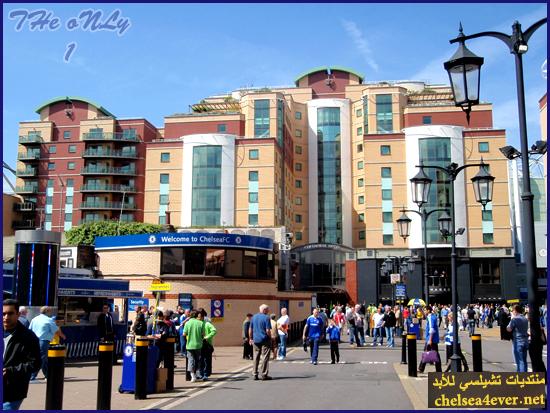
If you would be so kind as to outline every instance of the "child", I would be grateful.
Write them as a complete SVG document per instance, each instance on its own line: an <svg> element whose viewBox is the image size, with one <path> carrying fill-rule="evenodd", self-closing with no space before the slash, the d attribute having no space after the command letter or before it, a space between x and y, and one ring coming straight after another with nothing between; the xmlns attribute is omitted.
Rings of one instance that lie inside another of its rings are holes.
<svg viewBox="0 0 550 413"><path fill-rule="evenodd" d="M334 320L330 318L329 325L326 331L326 334L328 338L330 343L331 359L331 364L339 363L339 352L340 332L340 328L336 324Z"/></svg>

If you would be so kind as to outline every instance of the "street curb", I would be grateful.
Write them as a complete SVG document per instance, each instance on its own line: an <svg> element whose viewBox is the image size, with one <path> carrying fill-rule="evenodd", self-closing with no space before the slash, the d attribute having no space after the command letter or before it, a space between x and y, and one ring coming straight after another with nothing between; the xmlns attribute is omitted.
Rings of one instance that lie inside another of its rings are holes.
<svg viewBox="0 0 550 413"><path fill-rule="evenodd" d="M425 410L429 408L426 401L427 395L421 395L415 388L412 383L412 380L420 381L425 379L421 378L408 377L408 375L402 374L399 372L401 365L400 363L394 363L393 366L396 373L415 410Z"/></svg>

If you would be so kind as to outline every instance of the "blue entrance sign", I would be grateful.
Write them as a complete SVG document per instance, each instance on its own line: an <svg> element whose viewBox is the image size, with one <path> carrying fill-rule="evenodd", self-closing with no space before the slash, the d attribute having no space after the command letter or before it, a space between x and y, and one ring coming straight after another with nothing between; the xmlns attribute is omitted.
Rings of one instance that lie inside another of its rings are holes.
<svg viewBox="0 0 550 413"><path fill-rule="evenodd" d="M139 306L149 308L149 299L147 298L129 298L128 301L128 311L135 311L136 307Z"/></svg>
<svg viewBox="0 0 550 413"><path fill-rule="evenodd" d="M402 283L400 284L396 284L395 290L395 294L396 298L405 298L406 296L406 284L402 284Z"/></svg>
<svg viewBox="0 0 550 413"><path fill-rule="evenodd" d="M192 308L192 294L186 293L180 293L178 296L178 305L180 305L184 310L187 309L191 310Z"/></svg>
<svg viewBox="0 0 550 413"><path fill-rule="evenodd" d="M145 234L118 236L100 237L95 237L95 249L100 251L111 249L146 248L151 248L169 246L178 246L217 247L227 247L273 251L273 240L269 238L256 236L216 233L157 233L155 234Z"/></svg>

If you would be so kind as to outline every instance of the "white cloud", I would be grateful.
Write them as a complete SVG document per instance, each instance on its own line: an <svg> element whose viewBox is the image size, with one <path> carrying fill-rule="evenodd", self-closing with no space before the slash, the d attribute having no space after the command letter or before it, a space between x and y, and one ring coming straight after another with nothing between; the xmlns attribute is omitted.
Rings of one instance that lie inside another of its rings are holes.
<svg viewBox="0 0 550 413"><path fill-rule="evenodd" d="M361 31L357 26L355 22L350 21L346 20L342 20L342 24L347 33L352 39L356 47L368 66L370 66L374 71L378 72L379 67L372 55L372 51L368 42Z"/></svg>

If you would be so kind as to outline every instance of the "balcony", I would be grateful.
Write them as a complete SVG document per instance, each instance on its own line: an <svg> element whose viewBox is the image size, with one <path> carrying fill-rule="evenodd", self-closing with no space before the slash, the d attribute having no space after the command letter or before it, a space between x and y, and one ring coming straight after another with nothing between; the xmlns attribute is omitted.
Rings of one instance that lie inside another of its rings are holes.
<svg viewBox="0 0 550 413"><path fill-rule="evenodd" d="M128 186L116 184L84 184L80 189L81 192L120 192L133 193L137 192L135 187Z"/></svg>
<svg viewBox="0 0 550 413"><path fill-rule="evenodd" d="M137 205L133 204L125 203L123 207L121 202L101 201L103 202L91 201L84 201L80 206L81 211L82 210L135 210Z"/></svg>
<svg viewBox="0 0 550 413"><path fill-rule="evenodd" d="M101 149L86 149L82 154L82 158L128 158L137 159L137 150L123 150Z"/></svg>
<svg viewBox="0 0 550 413"><path fill-rule="evenodd" d="M17 157L18 160L23 161L36 161L40 159L40 153L38 152L32 152L30 153L19 153Z"/></svg>
<svg viewBox="0 0 550 413"><path fill-rule="evenodd" d="M106 141L129 142L140 142L139 135L133 134L116 133L108 132L90 132L88 133L84 133L82 137L83 141Z"/></svg>
<svg viewBox="0 0 550 413"><path fill-rule="evenodd" d="M22 187L16 187L16 193L19 194L33 194L38 193L38 186L24 186Z"/></svg>
<svg viewBox="0 0 550 413"><path fill-rule="evenodd" d="M33 202L21 202L23 203L18 203L14 204L13 209L13 211L18 212L31 212L35 211L37 205Z"/></svg>
<svg viewBox="0 0 550 413"><path fill-rule="evenodd" d="M26 145L36 144L40 144L44 142L41 136L35 135L30 135L28 136L19 136L19 144Z"/></svg>
<svg viewBox="0 0 550 413"><path fill-rule="evenodd" d="M36 168L28 168L21 170L17 170L16 175L18 177L36 177L38 174L38 169Z"/></svg>
<svg viewBox="0 0 550 413"><path fill-rule="evenodd" d="M82 219L79 221L79 225L84 224L99 222L116 221L118 222L118 218L114 217L113 218L109 218L105 219L101 218L86 218ZM133 215L131 216L123 216L123 218L119 221L123 223L128 222L135 222L134 219Z"/></svg>
<svg viewBox="0 0 550 413"><path fill-rule="evenodd" d="M81 169L81 175L127 175L132 176L137 174L135 168L125 167L96 166L87 166Z"/></svg>
<svg viewBox="0 0 550 413"><path fill-rule="evenodd" d="M35 224L35 220L30 219L32 220L28 220L16 221L12 222L12 228L16 230L29 229L34 229L36 228Z"/></svg>

